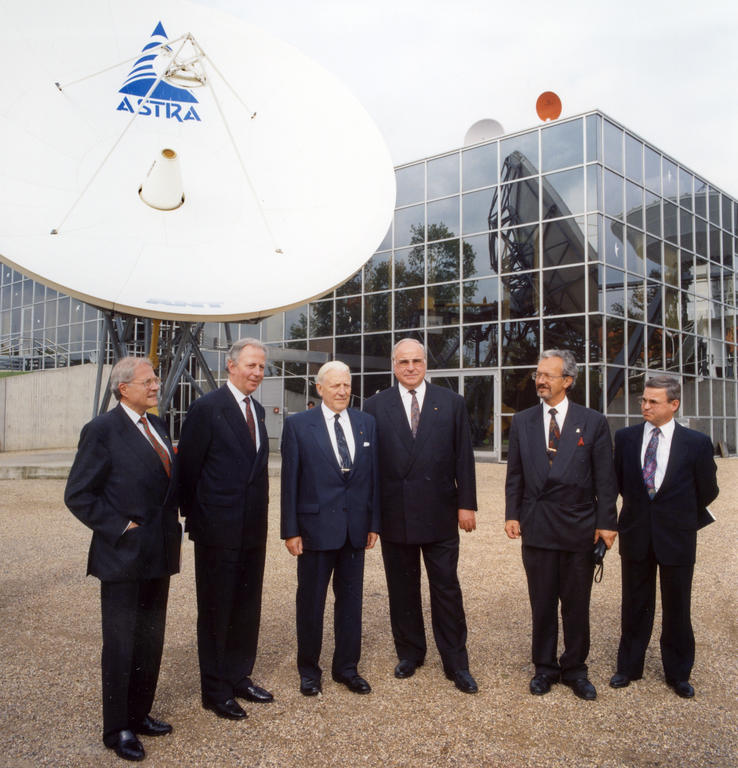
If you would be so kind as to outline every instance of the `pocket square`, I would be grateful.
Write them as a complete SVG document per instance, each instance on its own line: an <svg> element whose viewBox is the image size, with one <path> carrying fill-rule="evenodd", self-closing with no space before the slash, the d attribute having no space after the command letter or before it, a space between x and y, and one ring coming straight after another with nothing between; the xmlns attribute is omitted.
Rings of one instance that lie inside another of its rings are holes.
<svg viewBox="0 0 738 768"><path fill-rule="evenodd" d="M364 447L368 447L370 446L370 442L364 442L363 445Z"/></svg>

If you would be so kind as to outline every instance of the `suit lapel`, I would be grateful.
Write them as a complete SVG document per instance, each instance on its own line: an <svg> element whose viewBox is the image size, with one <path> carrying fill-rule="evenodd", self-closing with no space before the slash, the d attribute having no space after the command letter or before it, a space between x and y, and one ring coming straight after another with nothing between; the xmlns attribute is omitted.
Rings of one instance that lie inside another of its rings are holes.
<svg viewBox="0 0 738 768"><path fill-rule="evenodd" d="M550 469L544 436L543 413L543 407L537 406L531 413L525 426L525 434L529 449L522 454L532 458L533 468L538 478L537 486L542 487L549 474Z"/></svg>
<svg viewBox="0 0 738 768"><path fill-rule="evenodd" d="M354 472L363 460L364 453L363 446L366 438L363 426L363 417L361 412L350 410L348 412L354 439L354 458L352 464L351 471L347 475L347 479L351 478Z"/></svg>
<svg viewBox="0 0 738 768"><path fill-rule="evenodd" d="M119 404L116 409L119 432L124 440L130 447L131 451L141 462L148 471L154 474L160 473L166 478L166 473L160 458L148 439L138 428Z"/></svg>
<svg viewBox="0 0 738 768"><path fill-rule="evenodd" d="M340 467L328 433L328 425L323 414L322 406L319 406L312 410L311 417L312 417L310 425L314 440L324 455L327 462L342 479L344 475Z"/></svg>
<svg viewBox="0 0 738 768"><path fill-rule="evenodd" d="M678 463L675 457L683 450L684 444L685 432L681 426L675 422L675 426L673 434L665 473L658 491L655 496L658 496L662 489L672 483L676 472Z"/></svg>
<svg viewBox="0 0 738 768"><path fill-rule="evenodd" d="M408 455L412 454L418 439L414 440L412 434L400 393L397 384L392 389L392 394L386 407L390 418L389 420L396 432L402 445L407 451ZM423 420L423 416L421 412L420 424ZM428 389L425 396L428 397Z"/></svg>
<svg viewBox="0 0 738 768"><path fill-rule="evenodd" d="M583 438L585 423L580 410L575 403L569 402L567 415L562 428L557 452L551 466L551 475L555 474L558 468L567 468L572 458L580 438Z"/></svg>
<svg viewBox="0 0 738 768"><path fill-rule="evenodd" d="M255 447L250 435L246 421L239 405L227 385L223 385L220 390L221 394L220 403L221 409L226 423L233 432L238 442L244 452L253 459L256 453Z"/></svg>

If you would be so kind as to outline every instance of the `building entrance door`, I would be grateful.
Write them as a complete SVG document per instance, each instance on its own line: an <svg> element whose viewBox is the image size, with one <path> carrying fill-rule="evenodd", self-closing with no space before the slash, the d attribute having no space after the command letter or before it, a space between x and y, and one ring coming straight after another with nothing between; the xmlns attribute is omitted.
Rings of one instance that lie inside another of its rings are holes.
<svg viewBox="0 0 738 768"><path fill-rule="evenodd" d="M427 376L432 383L450 388L464 397L470 422L474 450L478 457L493 461L500 461L500 412L494 405L500 402L499 383L500 379L498 371L491 369L485 370L475 369L474 373L428 371Z"/></svg>

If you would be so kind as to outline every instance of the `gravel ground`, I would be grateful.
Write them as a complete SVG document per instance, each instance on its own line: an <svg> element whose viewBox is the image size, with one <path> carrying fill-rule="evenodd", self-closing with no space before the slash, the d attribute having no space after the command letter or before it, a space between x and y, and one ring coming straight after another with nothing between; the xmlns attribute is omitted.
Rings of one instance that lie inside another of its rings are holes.
<svg viewBox="0 0 738 768"><path fill-rule="evenodd" d="M368 554L365 579L364 642L360 671L374 687L371 696L355 696L325 676L322 697L304 698L298 692L294 619L295 564L278 537L278 481L274 477L260 647L253 679L276 694L271 705L245 704L250 718L236 723L221 720L200 708L196 647L192 543L184 544L182 573L172 579L165 649L154 714L174 724L174 734L159 739L144 737L148 766L248 766L252 767L401 766L574 766L581 767L736 766L738 762L737 690L738 498L737 462L718 460L721 495L713 507L719 522L700 533L693 597L697 658L692 677L696 698L681 700L664 683L658 648L659 616L647 658L644 679L616 692L606 685L614 667L618 639L620 580L617 554L607 554L604 581L593 588L590 678L599 691L597 702L582 702L561 684L543 698L529 695L530 615L518 542L507 541L503 531L504 465L478 464L480 510L478 531L462 536L460 572L467 613L471 667L481 689L476 696L461 694L444 678L432 639L426 663L410 680L396 681L384 577L378 548ZM119 766L124 764L101 743L99 583L84 576L89 533L63 506L63 480L8 480L0 482L0 582L2 742L1 766ZM330 670L332 619L327 613L323 668Z"/></svg>

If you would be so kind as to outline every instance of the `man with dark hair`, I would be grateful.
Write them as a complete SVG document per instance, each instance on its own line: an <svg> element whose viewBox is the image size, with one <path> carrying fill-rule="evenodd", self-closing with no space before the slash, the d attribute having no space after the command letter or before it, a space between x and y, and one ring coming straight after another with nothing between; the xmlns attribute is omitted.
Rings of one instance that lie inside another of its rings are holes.
<svg viewBox="0 0 738 768"><path fill-rule="evenodd" d="M178 520L173 452L164 421L146 411L157 406L160 383L147 359L126 356L115 365L111 374L111 389L119 405L94 419L82 429L78 450L66 484L65 503L77 518L93 530L87 572L101 580L103 743L123 759L137 761L144 759L144 748L136 735L165 735L172 731L171 725L150 716L161 663L170 575L179 572L181 528Z"/></svg>
<svg viewBox="0 0 738 768"><path fill-rule="evenodd" d="M397 385L378 393L366 401L364 409L376 418L379 443L382 527L382 553L388 587L392 632L399 661L393 672L398 679L410 678L424 662L427 649L421 598L421 552L424 560L429 586L433 634L440 654L445 675L462 693L477 693L478 687L470 672L466 643L467 629L461 589L457 574L459 551L459 529L470 532L476 529L476 488L473 450L467 412L463 399L451 390L426 382L426 350L416 339L406 338L395 343L392 361Z"/></svg>
<svg viewBox="0 0 738 768"><path fill-rule="evenodd" d="M680 404L680 384L672 376L660 375L646 380L641 406L644 422L618 431L615 436L615 469L623 503L618 525L622 575L621 635L617 660L617 671L610 681L611 688L622 688L642 677L645 657L654 621L657 566L659 571L662 609L661 655L666 681L680 697L691 698L695 694L689 680L695 653L695 642L690 618L691 588L696 552L696 531L714 520L706 508L718 495L713 445L705 434L680 426L674 418Z"/></svg>
<svg viewBox="0 0 738 768"><path fill-rule="evenodd" d="M567 394L576 381L577 369L575 358L569 351L553 349L544 352L532 377L542 403L514 415L510 431L506 486L506 533L509 538L522 538L522 553L532 611L532 658L536 672L530 683L530 693L543 696L559 680L570 687L580 699L596 699L596 689L588 679L586 661L590 646L589 607L594 564L592 557L594 543L601 538L609 550L616 537L616 486L609 429L604 415L570 401ZM560 601L565 645L563 654L557 660L558 616Z"/></svg>
<svg viewBox="0 0 738 768"><path fill-rule="evenodd" d="M267 348L257 339L245 338L234 343L228 355L228 379L225 385L193 402L183 425L178 451L181 488L181 510L186 519L186 529L195 544L195 572L198 610L197 633L203 707L226 719L238 720L247 716L235 698L243 698L251 702L268 703L274 699L271 693L253 683L250 676L255 662L259 631L267 530L268 488L268 438L264 422L264 409L252 396L263 380Z"/></svg>

